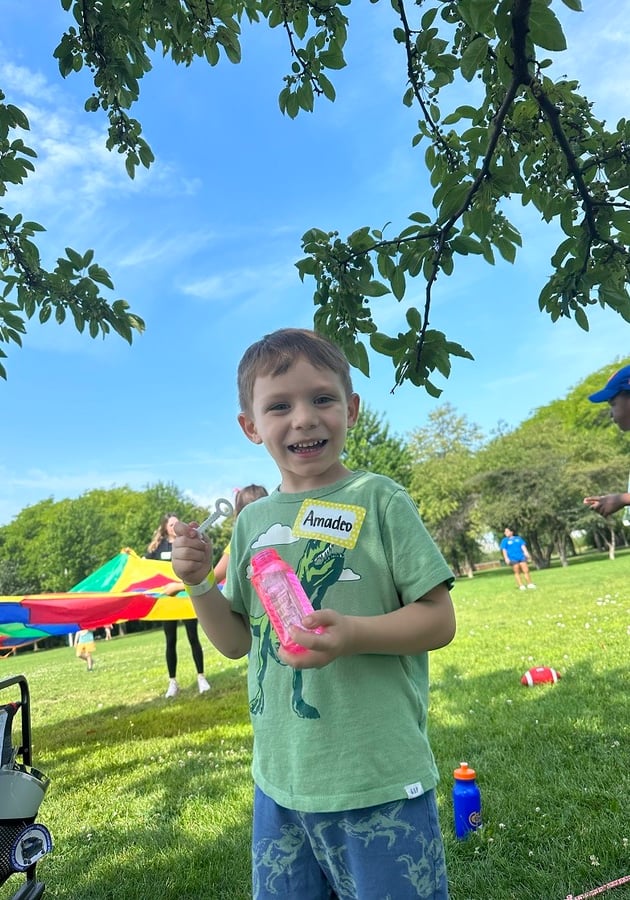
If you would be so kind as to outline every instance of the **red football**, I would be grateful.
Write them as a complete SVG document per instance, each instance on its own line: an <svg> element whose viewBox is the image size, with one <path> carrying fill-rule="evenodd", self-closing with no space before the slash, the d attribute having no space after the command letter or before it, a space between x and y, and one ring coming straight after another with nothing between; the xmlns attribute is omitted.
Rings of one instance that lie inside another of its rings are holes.
<svg viewBox="0 0 630 900"><path fill-rule="evenodd" d="M531 668L524 673L521 679L521 683L526 686L534 686L535 684L550 683L557 683L561 676L554 668L543 666Z"/></svg>

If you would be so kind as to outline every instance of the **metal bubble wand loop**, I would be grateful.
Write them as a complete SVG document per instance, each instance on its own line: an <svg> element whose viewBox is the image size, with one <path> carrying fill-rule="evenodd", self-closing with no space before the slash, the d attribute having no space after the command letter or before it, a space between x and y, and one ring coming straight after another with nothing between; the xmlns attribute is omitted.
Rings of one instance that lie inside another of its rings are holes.
<svg viewBox="0 0 630 900"><path fill-rule="evenodd" d="M226 498L220 498L216 501L214 511L197 527L197 531L200 537L203 537L207 531L218 519L230 516L233 514L234 510L232 505Z"/></svg>

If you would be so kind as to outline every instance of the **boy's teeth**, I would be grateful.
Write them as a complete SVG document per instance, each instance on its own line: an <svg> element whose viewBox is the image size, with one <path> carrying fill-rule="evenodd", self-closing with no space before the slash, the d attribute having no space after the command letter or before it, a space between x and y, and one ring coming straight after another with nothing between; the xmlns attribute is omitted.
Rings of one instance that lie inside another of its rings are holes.
<svg viewBox="0 0 630 900"><path fill-rule="evenodd" d="M314 441L297 443L290 445L295 449L310 449L318 446L322 443L319 439Z"/></svg>

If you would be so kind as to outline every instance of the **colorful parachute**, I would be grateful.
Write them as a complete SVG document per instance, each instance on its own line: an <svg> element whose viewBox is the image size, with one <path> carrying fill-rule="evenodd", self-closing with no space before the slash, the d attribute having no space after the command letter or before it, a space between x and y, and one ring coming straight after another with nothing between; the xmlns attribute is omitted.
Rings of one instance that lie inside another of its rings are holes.
<svg viewBox="0 0 630 900"><path fill-rule="evenodd" d="M182 594L172 597L161 593L160 589L170 582L177 580L169 562L150 560L139 557L133 550L125 549L66 593L14 596L0 596L0 652L52 636L70 633L86 628L92 629L108 624L137 619L152 620L195 618L194 608L188 597Z"/></svg>

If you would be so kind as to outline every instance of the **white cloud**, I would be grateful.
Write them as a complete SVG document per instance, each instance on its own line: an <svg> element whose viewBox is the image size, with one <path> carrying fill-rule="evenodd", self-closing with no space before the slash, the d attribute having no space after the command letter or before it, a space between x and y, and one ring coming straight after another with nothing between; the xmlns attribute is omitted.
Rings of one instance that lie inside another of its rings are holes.
<svg viewBox="0 0 630 900"><path fill-rule="evenodd" d="M154 234L132 247L118 259L119 267L140 268L148 264L168 257L172 263L190 257L216 240L217 232L210 230L203 230L179 232L175 234L170 230L165 233Z"/></svg>
<svg viewBox="0 0 630 900"><path fill-rule="evenodd" d="M289 526L282 526L278 522L269 528L265 533L261 534L257 540L252 545L252 549L257 549L272 545L286 545L296 542L299 538L293 535Z"/></svg>
<svg viewBox="0 0 630 900"><path fill-rule="evenodd" d="M350 581L361 580L361 576L350 568L345 568L339 577L339 581Z"/></svg>
<svg viewBox="0 0 630 900"><path fill-rule="evenodd" d="M217 301L237 297L244 297L255 294L260 302L261 291L279 292L287 287L299 284L299 279L293 263L275 261L270 263L263 263L258 267L244 267L210 275L184 284L181 289L184 294L200 299Z"/></svg>

